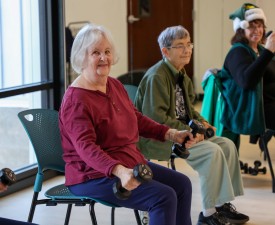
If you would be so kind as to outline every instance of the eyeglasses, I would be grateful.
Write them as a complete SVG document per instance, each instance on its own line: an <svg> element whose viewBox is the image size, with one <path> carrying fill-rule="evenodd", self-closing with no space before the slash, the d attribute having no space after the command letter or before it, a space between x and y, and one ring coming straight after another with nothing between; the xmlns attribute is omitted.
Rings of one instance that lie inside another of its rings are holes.
<svg viewBox="0 0 275 225"><path fill-rule="evenodd" d="M191 50L193 49L194 45L193 43L189 43L186 45L184 45L170 46L166 48L171 49L181 49L182 51L186 51L186 49Z"/></svg>

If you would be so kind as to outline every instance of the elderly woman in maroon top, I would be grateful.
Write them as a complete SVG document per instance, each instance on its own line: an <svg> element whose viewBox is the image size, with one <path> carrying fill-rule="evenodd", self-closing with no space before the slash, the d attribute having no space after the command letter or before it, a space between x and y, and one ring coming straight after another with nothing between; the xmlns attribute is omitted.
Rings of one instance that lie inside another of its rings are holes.
<svg viewBox="0 0 275 225"><path fill-rule="evenodd" d="M79 31L73 43L71 54L71 63L73 68L79 75L66 91L59 113L62 144L64 151L66 185L69 187L70 191L76 195L82 195L94 197L117 205L149 212L151 225L191 225L190 213L192 189L190 179L183 174L162 166L147 161L136 146L140 136L158 141L164 141L169 139L175 142L182 143L187 136L191 139L185 147L192 146L195 142L190 132L186 131L178 131L157 123L137 111L128 96L122 84L116 79L109 76L112 65L118 61L117 53L111 36L105 28L96 25L88 24ZM141 184L138 180L133 177L133 167L140 163L149 165L154 175L152 181ZM123 188L132 191L130 198L123 200L116 198L113 192L112 187L119 177Z"/></svg>

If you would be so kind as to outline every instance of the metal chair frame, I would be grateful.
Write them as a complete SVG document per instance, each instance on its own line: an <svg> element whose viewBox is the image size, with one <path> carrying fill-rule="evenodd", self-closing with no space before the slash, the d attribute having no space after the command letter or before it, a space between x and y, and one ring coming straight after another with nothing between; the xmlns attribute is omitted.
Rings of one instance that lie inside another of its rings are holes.
<svg viewBox="0 0 275 225"><path fill-rule="evenodd" d="M268 142L265 137L266 133L260 136L259 141L263 149L264 153L264 157L265 161L267 158L267 160L269 167L271 175L272 183L272 192L275 193L275 179L273 167L271 158L269 152L268 146ZM272 132L272 136L274 136L275 135L275 131L270 131Z"/></svg>

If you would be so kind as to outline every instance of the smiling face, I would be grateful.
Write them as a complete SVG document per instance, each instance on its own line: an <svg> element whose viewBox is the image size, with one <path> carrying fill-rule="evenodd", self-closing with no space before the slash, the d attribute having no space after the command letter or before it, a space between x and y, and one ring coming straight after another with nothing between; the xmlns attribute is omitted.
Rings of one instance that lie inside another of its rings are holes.
<svg viewBox="0 0 275 225"><path fill-rule="evenodd" d="M96 77L99 76L103 77L103 76L107 77L109 75L111 68L112 63L113 65L113 55L111 46L107 39L103 37L102 39L101 39L93 45L88 48L85 60L85 66L82 71L82 73L92 75Z"/></svg>
<svg viewBox="0 0 275 225"><path fill-rule="evenodd" d="M176 69L179 70L183 69L183 67L189 63L191 58L192 54L193 45L190 40L190 37L186 37L188 38L178 39L173 41L171 46L165 47L164 47L161 49L163 54Z"/></svg>
<svg viewBox="0 0 275 225"><path fill-rule="evenodd" d="M249 45L253 47L256 47L261 41L263 37L264 33L264 25L262 21L260 20L255 20L249 23L249 27L246 29L245 30L245 35L249 42Z"/></svg>

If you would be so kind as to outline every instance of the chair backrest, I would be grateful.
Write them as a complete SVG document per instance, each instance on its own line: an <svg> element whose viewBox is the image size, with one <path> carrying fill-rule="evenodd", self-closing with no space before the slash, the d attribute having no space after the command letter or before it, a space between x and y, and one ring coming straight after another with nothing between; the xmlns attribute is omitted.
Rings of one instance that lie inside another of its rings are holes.
<svg viewBox="0 0 275 225"><path fill-rule="evenodd" d="M135 98L138 87L133 85L125 84L124 85L124 86L129 96L133 103L134 103Z"/></svg>
<svg viewBox="0 0 275 225"><path fill-rule="evenodd" d="M146 72L147 69L140 69L136 70L133 70L119 76L116 78L123 84L128 84L138 86L143 77Z"/></svg>
<svg viewBox="0 0 275 225"><path fill-rule="evenodd" d="M65 163L62 157L63 152L61 144L61 140L59 127L58 122L58 112L54 110L48 109L30 109L18 113L18 116L33 146L36 156L38 164L38 168L39 172L43 173L47 169L51 169L59 171L64 172L65 167Z"/></svg>

